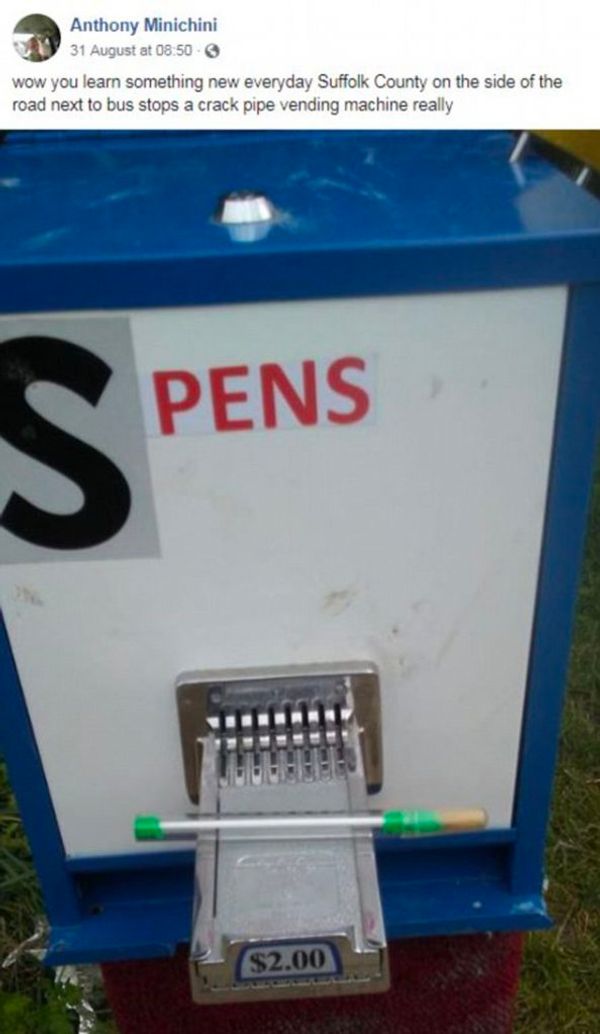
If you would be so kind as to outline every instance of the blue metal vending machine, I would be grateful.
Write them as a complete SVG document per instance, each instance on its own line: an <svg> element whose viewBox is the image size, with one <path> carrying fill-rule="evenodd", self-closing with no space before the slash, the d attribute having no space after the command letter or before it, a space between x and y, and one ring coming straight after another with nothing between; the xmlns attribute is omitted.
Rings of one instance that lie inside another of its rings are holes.
<svg viewBox="0 0 600 1034"><path fill-rule="evenodd" d="M51 964L162 958L187 945L192 997L198 1003L363 993L388 987L387 939L545 928L544 843L600 404L600 201L533 150L510 162L514 139L507 132L56 133L8 133L0 146L0 489L2 744L40 877L51 928L47 958Z"/></svg>

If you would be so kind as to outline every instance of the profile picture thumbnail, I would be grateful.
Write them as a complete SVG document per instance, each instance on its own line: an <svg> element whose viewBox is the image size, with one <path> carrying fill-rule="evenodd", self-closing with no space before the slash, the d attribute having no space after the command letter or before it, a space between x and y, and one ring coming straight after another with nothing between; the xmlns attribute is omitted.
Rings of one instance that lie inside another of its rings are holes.
<svg viewBox="0 0 600 1034"><path fill-rule="evenodd" d="M18 54L25 60L33 62L40 62L45 61L54 56L60 46L61 38L60 31L54 20L47 16L40 14L31 14L20 19L13 32L13 44Z"/></svg>

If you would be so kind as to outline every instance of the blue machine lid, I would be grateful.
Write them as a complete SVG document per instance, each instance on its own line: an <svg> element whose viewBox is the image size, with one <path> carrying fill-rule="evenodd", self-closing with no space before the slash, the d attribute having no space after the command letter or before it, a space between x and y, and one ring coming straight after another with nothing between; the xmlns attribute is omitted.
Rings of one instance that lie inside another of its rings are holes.
<svg viewBox="0 0 600 1034"><path fill-rule="evenodd" d="M252 300L471 289L600 280L600 202L535 153L516 166L507 162L514 138L507 132L420 132L70 133L8 134L0 148L0 311L11 312L218 303ZM262 240L239 242L213 218L220 195L246 189L262 191L273 201L281 216Z"/></svg>

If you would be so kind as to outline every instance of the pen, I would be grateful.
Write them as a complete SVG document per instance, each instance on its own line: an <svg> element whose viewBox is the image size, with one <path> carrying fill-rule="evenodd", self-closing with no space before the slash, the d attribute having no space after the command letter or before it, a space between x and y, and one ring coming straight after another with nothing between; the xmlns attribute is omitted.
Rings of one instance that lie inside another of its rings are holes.
<svg viewBox="0 0 600 1034"><path fill-rule="evenodd" d="M384 812L350 813L334 813L235 815L189 817L178 819L164 819L151 815L136 816L134 823L134 838L139 841L173 839L191 839L203 833L218 832L231 832L246 833L265 832L282 833L293 831L331 830L332 834L337 830L379 830L386 834L396 836L448 832L468 831L483 828L487 823L487 814L482 808L452 810L389 810Z"/></svg>

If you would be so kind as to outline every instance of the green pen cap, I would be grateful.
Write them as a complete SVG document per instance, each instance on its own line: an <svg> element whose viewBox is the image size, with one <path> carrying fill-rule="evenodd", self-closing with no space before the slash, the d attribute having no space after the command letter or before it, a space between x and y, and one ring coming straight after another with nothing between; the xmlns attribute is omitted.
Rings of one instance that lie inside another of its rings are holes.
<svg viewBox="0 0 600 1034"><path fill-rule="evenodd" d="M135 818L134 823L134 833L135 839L139 841L150 840L159 840L164 839L164 834L162 829L160 820L157 816L145 815L140 815Z"/></svg>
<svg viewBox="0 0 600 1034"><path fill-rule="evenodd" d="M438 812L425 810L407 810L405 811L389 811L384 813L382 829L384 833L395 835L435 833L443 828L442 818Z"/></svg>

